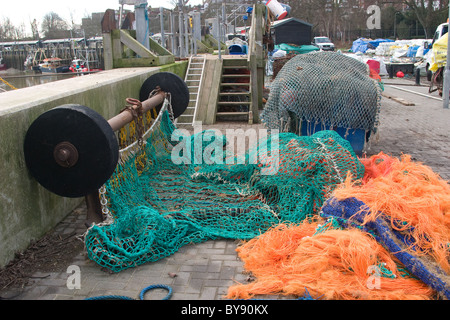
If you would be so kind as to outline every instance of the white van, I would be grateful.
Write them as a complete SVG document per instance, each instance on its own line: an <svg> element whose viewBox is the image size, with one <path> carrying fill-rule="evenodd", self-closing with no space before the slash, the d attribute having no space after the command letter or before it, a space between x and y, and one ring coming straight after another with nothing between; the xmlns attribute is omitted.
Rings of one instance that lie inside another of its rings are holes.
<svg viewBox="0 0 450 320"><path fill-rule="evenodd" d="M431 65L432 47L435 42L445 34L449 31L448 30L449 23L447 22L448 23L443 23L441 24L437 27L433 37L432 43L428 45L429 50L425 57L426 61L426 67L427 77L429 81L431 80L432 72L428 70L429 66Z"/></svg>
<svg viewBox="0 0 450 320"><path fill-rule="evenodd" d="M440 24L437 28L434 35L433 40L431 44L431 46L440 38L445 34L448 32L448 22L446 23Z"/></svg>

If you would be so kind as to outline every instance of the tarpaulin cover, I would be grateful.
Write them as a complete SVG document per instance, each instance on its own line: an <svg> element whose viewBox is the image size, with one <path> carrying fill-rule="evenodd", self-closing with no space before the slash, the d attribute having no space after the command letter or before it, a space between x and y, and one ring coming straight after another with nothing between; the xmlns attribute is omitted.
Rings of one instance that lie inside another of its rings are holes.
<svg viewBox="0 0 450 320"><path fill-rule="evenodd" d="M380 43L387 42L394 42L393 40L387 39L377 39L375 40L363 38L359 38L353 42L352 51L353 53L360 52L364 53L369 49L376 49L379 45Z"/></svg>
<svg viewBox="0 0 450 320"><path fill-rule="evenodd" d="M444 35L435 42L432 49L433 54L431 58L431 65L429 69L430 70L434 72L438 70L440 68L446 65L447 54L448 40L448 33Z"/></svg>
<svg viewBox="0 0 450 320"><path fill-rule="evenodd" d="M283 43L279 45L275 45L275 49L287 51L287 54L292 53L297 54L301 54L308 53L314 51L319 51L319 48L315 46L311 45L308 45L296 46Z"/></svg>

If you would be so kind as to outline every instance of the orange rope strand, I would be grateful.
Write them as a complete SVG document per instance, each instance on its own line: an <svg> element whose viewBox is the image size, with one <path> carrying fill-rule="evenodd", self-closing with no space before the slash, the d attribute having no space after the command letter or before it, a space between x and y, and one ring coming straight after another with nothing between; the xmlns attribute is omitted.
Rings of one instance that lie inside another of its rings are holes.
<svg viewBox="0 0 450 320"><path fill-rule="evenodd" d="M305 222L300 225L280 225L271 229L257 238L250 240L237 249L239 256L244 262L244 267L256 277L256 281L246 284L238 284L229 288L227 298L235 298L248 299L257 295L276 294L303 296L307 289L313 298L330 299L362 299L366 300L395 299L431 299L434 291L420 281L410 277L401 277L396 266L396 262L387 251L370 236L356 229L348 230L328 230L321 233L315 234L318 224ZM368 272L370 266L378 266L382 262L386 263L385 267L395 274L396 278L379 277L379 287L370 287L369 283L375 275Z"/></svg>
<svg viewBox="0 0 450 320"><path fill-rule="evenodd" d="M428 254L439 263L446 272L450 272L449 256L450 232L450 185L445 181L429 167L417 162L412 161L410 155L403 155L401 159L393 158L387 158L382 153L362 162L368 166L367 175L363 179L362 185L356 185L348 178L341 186L334 191L334 197L341 200L354 197L368 205L369 212L366 216L364 223L374 220L382 214L390 219L392 227L397 230L410 232L413 239L417 254ZM399 225L398 221L402 221L403 225Z"/></svg>

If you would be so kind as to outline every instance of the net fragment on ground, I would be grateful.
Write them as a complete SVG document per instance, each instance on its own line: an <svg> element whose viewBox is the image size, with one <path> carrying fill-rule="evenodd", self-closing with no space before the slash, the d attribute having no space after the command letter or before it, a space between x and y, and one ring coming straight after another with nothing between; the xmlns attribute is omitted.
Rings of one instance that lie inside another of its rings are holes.
<svg viewBox="0 0 450 320"><path fill-rule="evenodd" d="M302 137L292 133L273 134L259 140L257 146L251 146L246 154L247 160L254 155L263 161L255 163L242 163L226 161L230 154L224 153L222 161L210 163L185 163L175 164L172 158L172 151L177 144L172 141L175 128L169 125L170 119L166 114L157 128L149 137L141 150L121 162L114 174L105 186L108 205L111 216L110 222L92 226L84 236L89 258L112 271L116 272L148 262L155 261L174 253L183 245L219 238L249 240L281 222L299 222L312 217L318 213L324 201L349 172L355 177L363 178L363 168L348 142L333 131L324 131L308 137ZM263 144L270 147L276 140L279 146L279 157L276 163L277 170L271 174L262 174L263 169L269 165L265 158L268 154L257 147ZM202 155L208 146L201 141ZM184 137L191 140L193 147L196 136Z"/></svg>

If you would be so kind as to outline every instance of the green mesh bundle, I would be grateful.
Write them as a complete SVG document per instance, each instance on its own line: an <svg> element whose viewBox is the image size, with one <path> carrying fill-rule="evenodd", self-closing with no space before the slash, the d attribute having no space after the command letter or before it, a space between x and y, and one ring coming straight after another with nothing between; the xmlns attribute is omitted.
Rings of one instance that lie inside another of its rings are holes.
<svg viewBox="0 0 450 320"><path fill-rule="evenodd" d="M146 143L137 151L124 156L116 171L105 185L109 219L104 223L92 226L84 236L89 258L112 271L116 272L145 263L158 260L174 253L185 244L220 238L239 239L252 239L281 222L297 223L316 216L324 202L338 183L342 182L349 171L357 179L362 178L364 167L358 160L349 143L333 131L322 131L306 138L292 133L273 134L259 140L257 146L251 146L245 154L244 164L240 164L236 155L226 152L209 153L214 160L211 164L201 163L173 163L172 152L182 139L173 141L172 133L175 129L167 111L163 111L159 123L147 138ZM270 175L262 169L269 168L269 156L277 153L273 150L278 150L275 169ZM194 139L212 133L204 130L200 134L184 137L194 144ZM201 143L200 147L202 154L207 154L208 143ZM229 141L218 139L218 145L225 148ZM268 154L260 147L264 142L267 147ZM255 155L259 160L255 163L250 161Z"/></svg>
<svg viewBox="0 0 450 320"><path fill-rule="evenodd" d="M361 129L367 132L375 132L378 125L378 118L381 102L381 89L377 81L371 78L368 65L346 55L334 52L314 52L306 54L296 55L285 64L271 84L269 98L261 116L267 128L275 128L281 131L294 131L288 126L296 125L303 122L312 126L319 125L332 129L338 127L346 129Z"/></svg>

